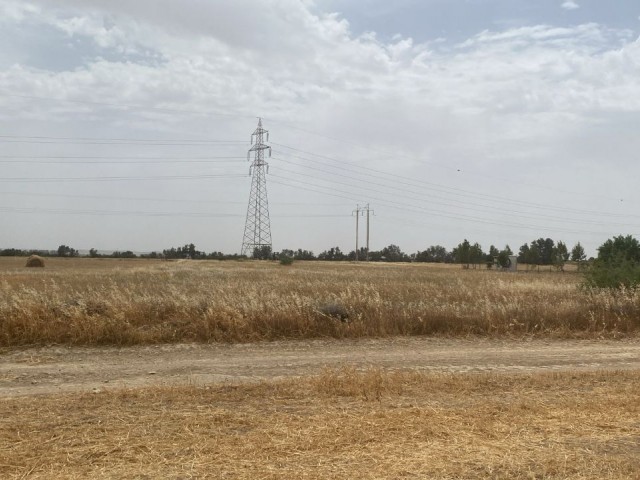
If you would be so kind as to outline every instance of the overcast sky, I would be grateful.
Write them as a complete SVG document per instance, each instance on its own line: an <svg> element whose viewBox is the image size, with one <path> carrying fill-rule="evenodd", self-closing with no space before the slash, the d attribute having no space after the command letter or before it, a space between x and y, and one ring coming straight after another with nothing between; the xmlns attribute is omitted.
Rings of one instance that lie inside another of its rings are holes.
<svg viewBox="0 0 640 480"><path fill-rule="evenodd" d="M514 248L541 236L584 245L591 256L604 240L618 234L640 235L638 179L640 175L640 4L635 0L395 0L58 0L0 0L0 247L56 249L61 243L80 249L152 251L193 242L202 251L240 252L251 179L246 156L258 116L263 117L273 149L268 184L274 250L303 247L318 252L337 245L348 251L354 247L356 205L371 204L371 249L379 249L393 242L409 253L437 244L451 248L463 240Z"/></svg>

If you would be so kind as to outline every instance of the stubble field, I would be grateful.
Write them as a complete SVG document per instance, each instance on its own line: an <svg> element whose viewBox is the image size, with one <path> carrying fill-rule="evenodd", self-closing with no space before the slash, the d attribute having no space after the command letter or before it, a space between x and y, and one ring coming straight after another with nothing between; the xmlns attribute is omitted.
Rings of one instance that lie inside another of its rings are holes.
<svg viewBox="0 0 640 480"><path fill-rule="evenodd" d="M343 369L295 379L263 382L256 384L168 387L116 390L92 393L4 399L0 404L0 475L4 478L132 478L327 479L427 478L432 479L636 479L640 470L640 377L637 372L612 372L499 375L444 374Z"/></svg>
<svg viewBox="0 0 640 480"><path fill-rule="evenodd" d="M81 385L65 393L32 393L0 396L0 478L231 478L246 479L305 478L468 478L603 479L638 478L640 451L640 371L572 368L569 362L558 372L497 370L472 373L416 370L407 356L401 364L342 366L334 359L331 368L305 372L298 376L245 381L202 382L190 377L169 386L151 382L135 387L111 385L83 390ZM172 262L77 259L51 259L44 270L24 269L22 259L0 259L0 360L26 358L20 374L24 385L30 384L29 366L54 378L59 364L42 352L63 349L60 362L99 350L106 362L122 348L150 344L211 343L217 355L226 355L215 343L235 344L268 341L287 342L322 338L329 344L349 338L354 352L360 350L360 338L425 335L483 341L478 350L497 351L495 342L553 342L554 349L569 339L574 350L583 339L591 346L604 337L602 356L620 338L633 353L640 324L640 292L613 292L581 290L577 273L505 273L423 265L363 265L299 262L289 267L263 262ZM13 382L14 373L9 366L0 382Z"/></svg>

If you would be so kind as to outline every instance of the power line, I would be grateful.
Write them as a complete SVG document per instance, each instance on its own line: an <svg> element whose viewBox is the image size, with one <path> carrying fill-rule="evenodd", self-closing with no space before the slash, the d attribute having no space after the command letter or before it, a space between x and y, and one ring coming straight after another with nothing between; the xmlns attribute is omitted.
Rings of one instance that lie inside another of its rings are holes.
<svg viewBox="0 0 640 480"><path fill-rule="evenodd" d="M427 222L413 219L409 219L399 216L387 216L385 217L379 217L378 222L387 224L389 223L413 227L427 227L433 230L436 228L440 231L446 229L452 231L457 231L456 226L449 225L435 224L431 222ZM607 234L602 232L584 231L577 232L569 231L563 231L560 233L577 234L582 236L597 237L601 237ZM495 234L496 230L495 228L489 229L481 229L477 230L486 234ZM557 233L557 230L545 228L542 231ZM531 227L530 230L540 232L539 227ZM505 226L503 231L507 231ZM639 234L631 234L635 236Z"/></svg>
<svg viewBox="0 0 640 480"><path fill-rule="evenodd" d="M396 181L397 183L408 182L413 186L428 186L431 188L439 189L441 193L475 199L480 198L501 204L508 203L522 206L542 208L552 210L569 211L575 213L588 215L619 216L628 216L605 212L597 212L565 207L559 207L552 205L514 200L506 197L502 197L444 185L410 178L376 169L365 167L346 161L315 153L302 150L273 142L273 144L295 151L334 162L341 165L333 167L353 172L357 172L344 167L345 164L357 169L373 172L382 175L392 181ZM297 157L306 160L318 162L317 160L310 159L306 157Z"/></svg>
<svg viewBox="0 0 640 480"><path fill-rule="evenodd" d="M538 219L546 219L568 223L600 225L623 226L627 224L602 222L568 219L570 218L548 215L533 215L529 212L525 212L518 210L507 209L503 206L498 207L475 202L471 205L459 201L433 195L432 194L414 191L392 185L375 182L355 177L328 171L326 170L286 160L279 157L273 157L278 160L289 164L331 175L338 176L342 179L350 179L368 185L396 190L402 193L381 192L378 188L370 188L357 185L353 185L358 188L375 191L377 193L390 194L409 199L413 201L428 201L430 205L438 205L450 208L455 208L482 213L487 213L487 208L496 211L497 207L501 213L513 213L517 215L521 218ZM331 180L334 182L343 185L352 186L352 184L338 181ZM405 195L407 193L427 198L422 199ZM621 215L621 217L631 217L640 218L640 216L634 215ZM444 202L433 201L432 198L444 200ZM289 172L294 174L308 176L298 172ZM328 168L339 168L329 164ZM452 201L462 205L452 205ZM415 186L406 182L404 185ZM370 174L364 173L363 175L370 176ZM375 175L374 178L381 178Z"/></svg>
<svg viewBox="0 0 640 480"><path fill-rule="evenodd" d="M232 201L204 200L192 200L164 198L135 197L119 196L82 195L66 194L44 193L6 191L5 191L0 191L0 195L11 195L31 197L44 197L82 199L88 199L107 200L111 202L116 201L130 201L153 202L183 203L192 204L225 204L246 205L246 202ZM311 206L324 207L340 207L344 204L327 203L280 202L272 202L272 204L286 206L302 206L307 207Z"/></svg>
<svg viewBox="0 0 640 480"><path fill-rule="evenodd" d="M590 221L571 220L557 217L557 219L552 221L577 224L582 225L611 226L629 226L629 224L596 222ZM357 188L374 192L375 193L380 193L402 198L415 202L415 201L424 202L425 200L423 199L399 193L380 192L379 189L362 186L355 186ZM473 218L475 221L484 220L482 217L470 217L463 214L451 212L450 215L455 215L462 219L467 218ZM545 220L539 216L532 216L527 214L521 213L518 218L526 218L536 220ZM481 213L485 213L485 211L470 207L454 207L457 208L463 208L467 211L477 211ZM315 176L292 171L291 174L317 179ZM331 183L335 183L352 188L355 187L349 183L332 180ZM441 210L435 212L431 211L433 214L442 215L446 214ZM430 204L438 203L430 201ZM396 204L401 204L398 202L392 202Z"/></svg>
<svg viewBox="0 0 640 480"><path fill-rule="evenodd" d="M0 211L11 213L35 213L81 215L96 216L145 216L154 217L181 216L198 218L207 217L205 218L213 217L217 218L222 217L242 217L242 214L229 214L221 213L217 214L207 213L181 212L152 212L129 210L92 210L57 208L14 207L0 207Z"/></svg>
<svg viewBox="0 0 640 480"><path fill-rule="evenodd" d="M507 227L530 230L547 231L553 230L544 226L512 223L508 222L493 221L470 216L449 214L438 211L430 210L423 207L411 206L401 203L377 197L368 196L368 198L375 200L381 205L407 212L426 214L446 218L500 227ZM275 177L287 181L293 182L295 184L280 182L290 187L297 188L309 191L309 187L316 187L316 184L299 180L272 174ZM553 231L560 231L564 233L579 234L591 234L594 233L581 230L571 230L559 228L554 228ZM339 192L348 195L351 193L341 190L330 189L334 192ZM353 196L344 196L347 198L353 198Z"/></svg>
<svg viewBox="0 0 640 480"><path fill-rule="evenodd" d="M8 160L0 159L0 163L5 163L28 165L30 164L39 165L43 164L48 165L70 164L79 165L100 165L104 164L117 165L144 164L149 164L153 165L160 164L201 164L224 163L240 163L244 157L211 157L206 160L190 160L186 159L182 160L175 159L169 160L164 160L160 159L156 160L129 160L125 159L115 160L77 160L73 159L65 160L61 159L57 160L44 160L36 159L31 161L19 160Z"/></svg>
<svg viewBox="0 0 640 480"><path fill-rule="evenodd" d="M352 201L356 201L354 196L341 195L334 193L330 192L326 192L312 188L298 186L288 183L275 180L270 180L270 183L272 183L284 186L300 189L309 192L319 193L323 195L330 196L343 199ZM307 185L313 187L313 184L307 183ZM286 179L286 177L275 177L278 178ZM275 175L271 174L272 178ZM328 188L326 187L320 187L321 188Z"/></svg>
<svg viewBox="0 0 640 480"><path fill-rule="evenodd" d="M123 181L137 181L176 180L202 180L218 178L246 178L247 174L221 174L217 175L184 175L162 176L112 177L70 177L48 178L30 178L26 177L8 178L0 178L0 182L5 183L45 183L68 182L100 182Z"/></svg>
<svg viewBox="0 0 640 480"><path fill-rule="evenodd" d="M245 215L241 213L209 213L187 212L154 212L130 210L98 210L76 209L21 207L4 207L0 206L0 211L7 213L34 214L57 214L72 215L95 216L132 216L155 217L181 217L204 218L243 218ZM290 214L275 215L275 218L305 218L309 217L320 218L349 218L349 215L339 214Z"/></svg>
<svg viewBox="0 0 640 480"><path fill-rule="evenodd" d="M181 160L175 159L164 161L138 160L134 160L126 162L114 161L94 161L58 160L47 162L42 161L27 162L30 163L55 164L59 163L78 164L118 164L123 165L135 163L146 164L162 164L209 163L228 163L219 160L226 158L243 158L241 157L218 157L218 160ZM332 175L338 175L336 173L306 165L282 159L279 160L305 168L323 172ZM440 203L431 201L431 203L449 207L451 206L450 202L457 201L439 197L421 192L409 192L419 195L446 200L449 203ZM597 223L591 222L568 220L564 217L555 217L548 215L544 215L544 218L555 219L572 223L593 224ZM536 219L541 217L540 215L533 217L526 214L520 211L506 209L501 205L501 211L514 213L526 218L531 218ZM474 207L470 207L465 204L462 208L473 211L485 212L475 207L479 206L489 208L495 208L494 206L482 205L476 202ZM399 187L368 181L369 184L400 190ZM339 166L329 165L325 165L326 167L355 173L353 170L345 169ZM348 178L360 182L367 182L358 178L341 174L341 178ZM374 178L385 178L381 176L364 172L359 174ZM15 160L0 160L0 163L25 163ZM296 155L290 155L296 158L317 162L317 161ZM395 181L405 185L414 186L413 183L401 182ZM632 215L619 216L624 217L628 217ZM592 216L595 212L589 212ZM404 192L407 189L400 189ZM620 224L609 224L612 225L622 225Z"/></svg>
<svg viewBox="0 0 640 480"><path fill-rule="evenodd" d="M13 140L1 139L0 143L25 144L76 145L91 145L136 146L182 146L201 147L205 146L209 148L215 147L225 147L247 143L233 142L223 143L221 142L213 144L203 143L176 142L165 141L151 142L125 142L93 141L65 141L43 140Z"/></svg>
<svg viewBox="0 0 640 480"><path fill-rule="evenodd" d="M159 111L173 113L187 113L208 116L222 116L240 118L254 118L249 115L234 113L205 111L185 109L177 109L139 105L76 100L30 95L13 94L5 91L0 91L0 95L11 97L38 100L112 107L132 109ZM306 129L301 128L291 124L270 118L271 121L305 133L328 139L332 141L354 146L362 149L382 155L388 158L403 158L415 160L415 158L404 156L398 156L396 152L392 153L374 149L369 146L347 141ZM609 200L619 200L612 197L607 197L570 191L565 189L562 190L544 185L538 185L525 182L519 182L509 177L509 183L517 183L532 187L561 192L567 194L581 196L591 198L605 198ZM459 171L458 169L423 159L420 159L422 163L426 163L451 171ZM493 175L488 175L478 172L474 172L474 175L492 179L500 178ZM285 145L274 143L276 145L304 152L303 150L299 150Z"/></svg>
<svg viewBox="0 0 640 480"><path fill-rule="evenodd" d="M240 140L213 140L191 139L157 139L121 138L87 137L69 137L47 136L34 136L12 135L0 135L0 139L47 140L75 141L82 142L88 141L89 142L95 141L106 142L153 142L177 142L186 143L209 144L217 144L221 143L226 144L241 144L245 145L248 142Z"/></svg>
<svg viewBox="0 0 640 480"><path fill-rule="evenodd" d="M367 146L337 138L302 128L276 120L270 119L274 123L278 123L289 128L319 137L324 138L340 143L356 147L367 151L376 153L385 157L394 159L401 158L413 160L416 159L405 155L398 155L396 151L393 153L375 149ZM476 171L472 171L473 175L491 179L498 179L531 187L553 191L561 191L546 185L540 185L517 181L512 178L499 177L493 174L489 175ZM421 158L421 163L432 165L441 169L460 173L460 169ZM565 189L561 192L568 194L592 198L596 197L612 200L619 200L616 198L570 191ZM283 146L278 144L274 143L274 145Z"/></svg>
<svg viewBox="0 0 640 480"><path fill-rule="evenodd" d="M84 159L89 160L93 159L116 160L153 160L157 159L174 160L195 160L220 159L246 159L246 156L219 156L203 155L195 156L191 155L178 157L174 156L146 156L114 155L102 155L98 156L88 155L0 155L0 159L63 159Z"/></svg>

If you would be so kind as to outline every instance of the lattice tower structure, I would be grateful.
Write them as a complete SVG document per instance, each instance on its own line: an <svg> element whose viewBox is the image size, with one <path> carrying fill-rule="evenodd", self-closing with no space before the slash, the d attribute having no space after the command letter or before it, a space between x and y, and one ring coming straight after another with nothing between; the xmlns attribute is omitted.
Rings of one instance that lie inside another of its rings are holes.
<svg viewBox="0 0 640 480"><path fill-rule="evenodd" d="M269 140L269 132L262 127L262 119L259 119L257 128L253 133L251 137L252 146L248 152L248 158L250 162L253 154L253 162L250 168L252 180L241 253L250 257L254 256L254 252L265 252L267 246L271 252L272 244L267 189L266 178L268 171L268 164L265 160L265 150L271 155L271 147L263 143Z"/></svg>

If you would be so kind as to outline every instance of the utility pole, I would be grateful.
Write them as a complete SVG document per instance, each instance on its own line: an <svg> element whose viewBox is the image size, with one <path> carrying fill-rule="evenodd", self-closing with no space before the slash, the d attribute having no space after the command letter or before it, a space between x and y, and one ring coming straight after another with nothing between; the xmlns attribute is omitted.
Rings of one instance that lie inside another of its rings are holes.
<svg viewBox="0 0 640 480"><path fill-rule="evenodd" d="M369 261L370 241L370 215L371 213L375 213L374 211L370 210L370 206L371 205L367 204L365 210L366 208L366 219L367 217L366 226L366 261Z"/></svg>
<svg viewBox="0 0 640 480"><path fill-rule="evenodd" d="M248 153L247 159L250 160L252 152L254 156L250 171L252 181L246 218L245 228L241 253L250 257L257 251L264 254L267 246L270 250L272 246L266 182L266 173L268 173L268 163L265 162L264 155L266 149L271 157L271 147L263 143L266 137L267 142L269 138L269 132L262 127L262 119L259 118L257 129L253 133L251 137L252 146Z"/></svg>
<svg viewBox="0 0 640 480"><path fill-rule="evenodd" d="M355 252L355 261L357 262L359 258L358 249L359 251L359 219L362 209L361 209L358 204L356 210L353 211L352 214L355 214L356 221Z"/></svg>

